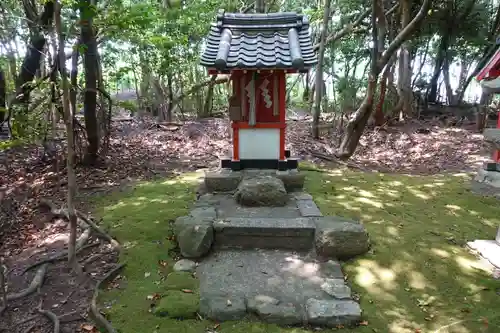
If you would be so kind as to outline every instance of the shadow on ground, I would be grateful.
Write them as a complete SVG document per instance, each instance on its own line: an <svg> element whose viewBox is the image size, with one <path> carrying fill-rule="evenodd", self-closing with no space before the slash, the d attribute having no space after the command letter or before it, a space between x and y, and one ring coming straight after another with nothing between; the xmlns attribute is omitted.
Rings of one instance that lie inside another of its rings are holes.
<svg viewBox="0 0 500 333"><path fill-rule="evenodd" d="M494 237L495 228L500 224L500 205L493 199L474 196L466 189L469 179L465 174L438 176L415 176L371 174L340 170L307 171L307 191L311 193L325 215L338 215L359 219L366 225L374 246L370 253L345 265L348 280L359 295L365 321L363 326L342 332L386 332L395 333L436 332L462 333L499 332L500 316L497 309L500 304L500 282L492 279L490 275L464 247L467 240ZM220 325L202 320L176 320L154 317L149 311L152 299L165 290L163 279L173 268L171 224L176 217L186 214L194 198L195 179L200 175L189 174L177 179L139 184L130 191L100 198L95 202L97 210L110 230L125 246L122 258L129 264L123 274L126 281L120 288L111 288L102 300L105 311L117 329L124 333L141 332L178 332L194 333L215 331L224 333L263 332L270 333L287 332L300 333L306 331L300 328L283 329L273 325L248 322L228 322Z"/></svg>

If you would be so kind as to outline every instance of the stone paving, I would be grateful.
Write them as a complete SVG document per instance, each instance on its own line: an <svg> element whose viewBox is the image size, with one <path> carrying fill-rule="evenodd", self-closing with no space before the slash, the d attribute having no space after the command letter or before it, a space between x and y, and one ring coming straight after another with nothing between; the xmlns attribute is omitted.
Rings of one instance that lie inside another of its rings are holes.
<svg viewBox="0 0 500 333"><path fill-rule="evenodd" d="M281 250L260 250L243 251L233 250L217 251L201 262L196 273L200 280L200 310L201 314L218 321L242 319L249 313L264 321L287 325L317 325L335 327L339 325L353 324L360 318L361 310L358 304L351 299L351 290L345 283L340 265L336 260L320 263L305 254Z"/></svg>
<svg viewBox="0 0 500 333"><path fill-rule="evenodd" d="M242 182L239 186L230 185L217 175L215 186L226 193L214 192L201 195L188 216L178 218L175 223L175 233L183 257L199 260L195 275L199 280L199 313L203 316L216 321L237 320L245 318L257 318L262 321L284 325L336 327L340 325L354 325L361 320L361 310L358 303L352 299L351 291L345 280L338 259L350 258L367 252L370 246L368 236L362 224L339 217L323 216L310 195L304 192L287 190L287 199L280 198L274 206L263 205L256 207L239 205L240 194L250 195L254 187L272 191L275 183L281 197L284 185L266 175L259 180ZM177 270L192 270L192 264L182 262L177 265ZM258 193L255 202L272 197L269 193ZM228 174L229 184L241 175ZM227 192L231 186L233 192ZM242 189L242 184L249 187ZM255 201L249 200L251 206Z"/></svg>

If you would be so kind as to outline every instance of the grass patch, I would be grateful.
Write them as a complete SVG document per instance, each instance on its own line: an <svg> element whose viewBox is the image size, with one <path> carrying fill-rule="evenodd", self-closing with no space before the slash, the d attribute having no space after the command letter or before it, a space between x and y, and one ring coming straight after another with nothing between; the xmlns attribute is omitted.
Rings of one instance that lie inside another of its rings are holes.
<svg viewBox="0 0 500 333"><path fill-rule="evenodd" d="M478 267L475 258L464 249L465 242L476 238L491 239L500 223L500 207L496 199L476 197L465 189L469 180L466 175L420 176L387 175L340 170L304 171L307 175L307 188L325 215L338 215L361 220L367 228L373 241L373 250L368 254L346 264L345 268L353 288L361 297L360 301L368 325L341 331L362 333L385 332L395 333L436 332L463 333L498 332L500 325L500 295L495 294L500 282L492 279ZM112 304L107 311L116 328L123 333L150 332L171 332L200 333L213 326L210 321L187 320L183 321L156 317L148 312L150 303L148 295L167 292L167 288L159 278L171 270L173 263L168 254L173 245L171 241L171 223L176 217L185 215L194 199L195 176L191 174L175 180L141 183L130 191L98 199L96 203L97 209L114 236L126 245L122 257L129 262L123 274L127 277L126 290L112 290L105 293L102 302ZM221 325L216 331L226 333L302 333L307 331L298 328L286 329L273 325L245 322L228 322Z"/></svg>

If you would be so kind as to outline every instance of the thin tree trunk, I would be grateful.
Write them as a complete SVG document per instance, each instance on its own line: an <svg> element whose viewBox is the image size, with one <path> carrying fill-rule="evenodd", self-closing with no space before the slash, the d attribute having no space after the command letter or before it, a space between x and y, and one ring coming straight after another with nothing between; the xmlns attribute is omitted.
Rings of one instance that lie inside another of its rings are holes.
<svg viewBox="0 0 500 333"><path fill-rule="evenodd" d="M93 13L90 0L80 0L81 43L86 46L83 54L83 58L85 73L84 111L85 121L85 128L86 128L88 144L85 159L85 164L93 165L97 162L99 146L99 130L97 118L97 81L98 77L97 60L97 44L95 38L93 26Z"/></svg>
<svg viewBox="0 0 500 333"><path fill-rule="evenodd" d="M448 105L454 105L455 103L453 91L451 86L449 68L450 62L449 56L447 56L443 64L443 79L445 86L447 101Z"/></svg>
<svg viewBox="0 0 500 333"><path fill-rule="evenodd" d="M174 99L173 86L172 74L168 73L167 76L168 101L166 119L167 122L171 122L173 118L173 109L174 105L173 101Z"/></svg>
<svg viewBox="0 0 500 333"><path fill-rule="evenodd" d="M211 115L213 103L214 89L215 86L214 83L218 76L214 75L211 79L211 83L209 84L207 93L203 109L203 117L207 117Z"/></svg>
<svg viewBox="0 0 500 333"><path fill-rule="evenodd" d="M1 125L3 125L3 120L5 119L6 113L6 81L4 72L1 68L0 71L0 133L2 129Z"/></svg>
<svg viewBox="0 0 500 333"><path fill-rule="evenodd" d="M425 48L423 57L420 63L419 69L416 72L416 74L411 84L412 90L418 78L422 75L422 71L424 66L426 62L429 51L430 43L431 45L432 35L428 40Z"/></svg>
<svg viewBox="0 0 500 333"><path fill-rule="evenodd" d="M402 110L402 114L406 118L411 117L413 112L412 107L412 95L411 84L412 70L411 65L410 52L408 42L404 42L401 47L400 54L400 66L402 66L401 91L402 94L401 97L403 101ZM410 23L410 19L411 6L412 2L403 0L399 3L401 3L401 29L403 29Z"/></svg>
<svg viewBox="0 0 500 333"><path fill-rule="evenodd" d="M315 139L319 139L319 122L321 111L321 102L324 97L323 84L323 67L325 48L326 37L328 28L328 22L330 18L330 12L331 0L325 0L324 13L323 17L322 28L320 38L320 44L318 58L318 64L316 68L316 83L315 108L313 116L312 130L313 138Z"/></svg>
<svg viewBox="0 0 500 333"><path fill-rule="evenodd" d="M352 116L347 125L346 130L337 154L341 158L348 158L353 155L363 133L365 127L371 114L378 76L382 68L386 66L392 56L399 48L412 34L427 14L430 3L430 0L424 0L424 1L418 13L415 17L395 38L389 45L379 58L378 45L379 35L378 37L377 14L377 9L383 7L373 1L372 6L372 39L373 45L371 67L366 94L362 103ZM400 0L403 1L410 1L408 0Z"/></svg>
<svg viewBox="0 0 500 333"><path fill-rule="evenodd" d="M64 46L65 42L61 27L61 6L59 2L56 3L55 20L56 31L59 38L59 64L61 75L63 95L62 98L63 109L66 115L67 147L67 167L68 189L67 201L70 230L70 234L68 248L68 264L80 275L84 274L77 260L76 253L77 217L73 202L76 190L76 178L73 166L74 160L74 143L73 120L73 115L71 110L69 101L70 97L69 94L68 79L66 73L66 56L64 50Z"/></svg>
<svg viewBox="0 0 500 333"><path fill-rule="evenodd" d="M255 5L255 9L256 13L265 13L265 0L256 0Z"/></svg>

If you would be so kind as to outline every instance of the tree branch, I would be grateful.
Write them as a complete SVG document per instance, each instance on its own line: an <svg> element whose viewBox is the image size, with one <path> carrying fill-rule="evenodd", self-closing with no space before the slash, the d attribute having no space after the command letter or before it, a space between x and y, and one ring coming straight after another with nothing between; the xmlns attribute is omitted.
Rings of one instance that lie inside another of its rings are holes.
<svg viewBox="0 0 500 333"><path fill-rule="evenodd" d="M229 80L229 76L221 78L215 80L211 79L207 81L205 81L199 84L195 85L185 92L182 93L175 98L174 99L172 103L172 107L179 103L182 99L191 94L206 86L210 85L214 85L228 82Z"/></svg>
<svg viewBox="0 0 500 333"><path fill-rule="evenodd" d="M388 47L383 53L381 57L377 63L377 72L380 72L383 67L387 64L391 57L393 53L395 53L408 38L415 30L421 22L426 16L429 8L431 4L431 0L424 0L424 1L418 13L413 19L395 38Z"/></svg>
<svg viewBox="0 0 500 333"><path fill-rule="evenodd" d="M371 10L372 9L369 9L364 12L353 22L345 26L340 30L336 32L329 35L325 40L325 44L335 41L343 37L349 33L363 21L370 14ZM318 43L313 46L314 51L318 50L320 46L320 43Z"/></svg>

